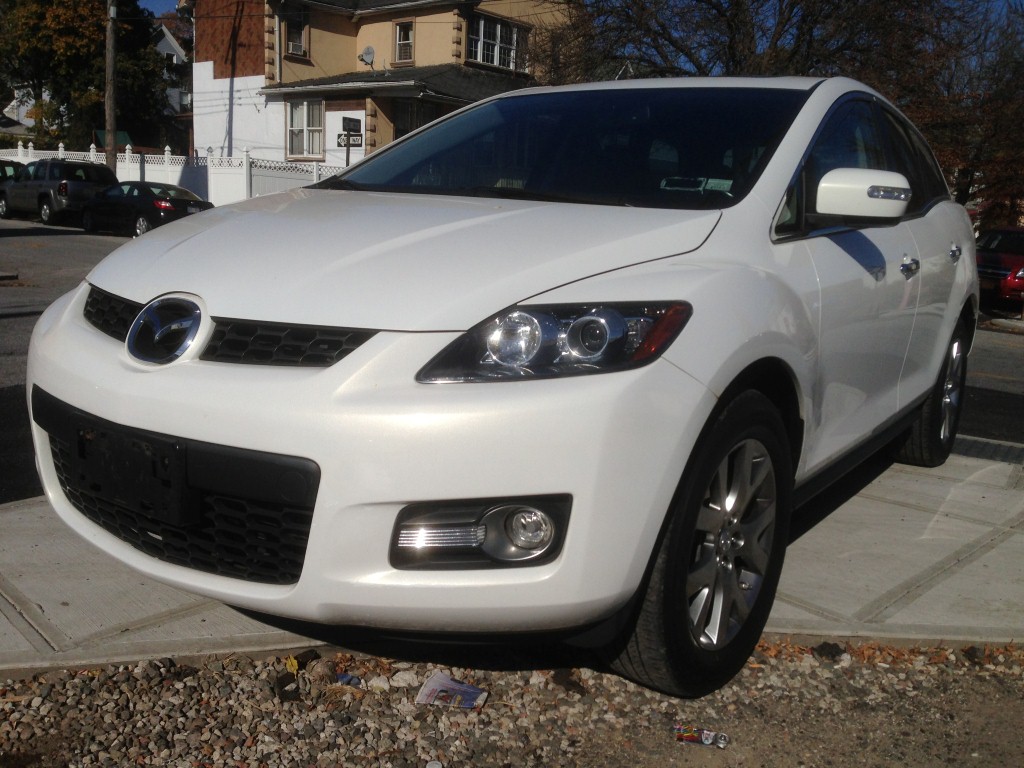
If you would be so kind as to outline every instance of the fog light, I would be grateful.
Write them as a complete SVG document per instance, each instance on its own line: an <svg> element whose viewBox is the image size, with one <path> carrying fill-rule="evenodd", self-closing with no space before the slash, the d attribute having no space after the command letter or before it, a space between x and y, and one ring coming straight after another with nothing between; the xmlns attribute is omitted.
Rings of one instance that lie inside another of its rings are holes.
<svg viewBox="0 0 1024 768"><path fill-rule="evenodd" d="M487 534L481 549L497 561L514 562L533 560L542 557L562 535L552 517L540 508L527 504L505 504L493 507L485 512L481 521L487 528Z"/></svg>
<svg viewBox="0 0 1024 768"><path fill-rule="evenodd" d="M392 534L389 551L389 562L397 569L450 569L520 567L544 564L558 557L567 531L572 502L571 495L559 494L532 496L501 500L491 499L427 502L410 505L399 511Z"/></svg>
<svg viewBox="0 0 1024 768"><path fill-rule="evenodd" d="M513 544L521 549L534 550L542 549L550 543L553 537L554 526L549 517L538 509L522 509L508 516L505 524L506 532Z"/></svg>

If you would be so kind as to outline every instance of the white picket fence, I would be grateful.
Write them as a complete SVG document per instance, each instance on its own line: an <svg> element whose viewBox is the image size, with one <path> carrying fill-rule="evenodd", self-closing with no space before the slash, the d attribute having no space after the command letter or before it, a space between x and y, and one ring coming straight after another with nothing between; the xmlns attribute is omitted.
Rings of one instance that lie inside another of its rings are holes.
<svg viewBox="0 0 1024 768"><path fill-rule="evenodd" d="M344 167L314 163L279 162L251 158L247 149L243 149L241 157L192 157L172 155L168 146L161 155L136 153L129 145L124 153L118 153L116 174L119 181L153 181L173 184L187 188L218 206L310 184L340 172ZM35 150L32 143L25 145L20 141L17 149L0 150L0 156L26 163L36 159L57 158L105 164L105 155L92 144L88 152L68 152L61 143L57 150Z"/></svg>

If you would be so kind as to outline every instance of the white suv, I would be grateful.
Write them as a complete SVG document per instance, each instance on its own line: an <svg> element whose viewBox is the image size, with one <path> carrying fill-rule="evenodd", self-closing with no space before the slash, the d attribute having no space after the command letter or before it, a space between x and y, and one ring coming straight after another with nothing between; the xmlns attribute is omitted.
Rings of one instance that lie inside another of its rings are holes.
<svg viewBox="0 0 1024 768"><path fill-rule="evenodd" d="M783 562L791 510L869 452L886 446L906 460L930 466L945 461L954 439L977 307L974 237L920 134L879 94L845 79L689 79L607 83L516 92L465 108L389 146L326 183L225 207L167 226L117 250L41 318L31 341L28 387L41 480L61 518L105 551L156 578L265 616L323 626L455 635L541 633L599 643L613 668L646 685L678 695L700 695L726 682L745 663L768 617Z"/></svg>

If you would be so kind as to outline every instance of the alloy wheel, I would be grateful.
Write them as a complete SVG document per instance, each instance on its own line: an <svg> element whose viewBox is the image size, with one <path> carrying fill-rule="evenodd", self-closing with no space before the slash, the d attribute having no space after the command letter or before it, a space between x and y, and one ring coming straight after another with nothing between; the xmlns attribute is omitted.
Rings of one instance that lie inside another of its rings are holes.
<svg viewBox="0 0 1024 768"><path fill-rule="evenodd" d="M961 341L955 337L949 349L946 367L946 373L941 404L941 433L940 438L942 442L951 440L958 415L960 410L964 377L964 357Z"/></svg>
<svg viewBox="0 0 1024 768"><path fill-rule="evenodd" d="M693 556L687 572L686 587L690 629L695 641L704 649L713 650L726 646L739 632L758 597L770 560L776 519L777 497L775 469L768 451L759 440L747 439L736 445L722 461L710 480L697 520Z"/></svg>

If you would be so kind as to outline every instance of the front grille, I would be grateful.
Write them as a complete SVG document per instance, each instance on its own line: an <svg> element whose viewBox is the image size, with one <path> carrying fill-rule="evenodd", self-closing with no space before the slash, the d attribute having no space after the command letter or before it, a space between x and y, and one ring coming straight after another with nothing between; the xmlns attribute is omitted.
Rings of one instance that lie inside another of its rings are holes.
<svg viewBox="0 0 1024 768"><path fill-rule="evenodd" d="M126 338L132 324L142 309L143 305L120 298L96 288L92 287L87 298L84 313L85 319L98 329L109 336L123 342Z"/></svg>
<svg viewBox="0 0 1024 768"><path fill-rule="evenodd" d="M201 356L203 360L220 362L277 365L326 367L332 365L360 346L373 336L374 332L337 328L269 323L258 323L242 320L217 319L214 334Z"/></svg>
<svg viewBox="0 0 1024 768"><path fill-rule="evenodd" d="M36 422L49 433L51 453L61 488L72 505L90 520L143 553L169 563L230 578L269 584L295 584L301 575L319 481L319 468L310 460L220 446L134 430L93 417L62 402L36 387L33 391L33 414Z"/></svg>
<svg viewBox="0 0 1024 768"><path fill-rule="evenodd" d="M328 367L339 361L374 336L376 332L335 327L274 323L245 320L214 318L214 331L209 343L200 356L203 361L281 366ZM145 305L115 296L92 286L83 312L87 321L104 333L121 342L125 341L132 324Z"/></svg>

